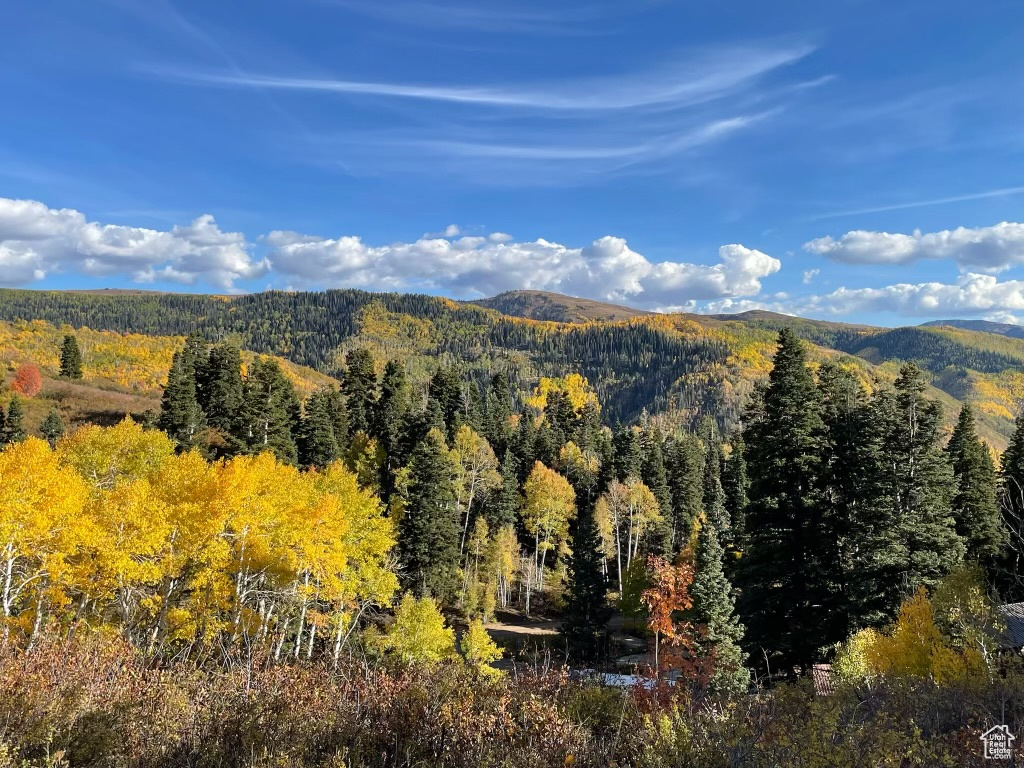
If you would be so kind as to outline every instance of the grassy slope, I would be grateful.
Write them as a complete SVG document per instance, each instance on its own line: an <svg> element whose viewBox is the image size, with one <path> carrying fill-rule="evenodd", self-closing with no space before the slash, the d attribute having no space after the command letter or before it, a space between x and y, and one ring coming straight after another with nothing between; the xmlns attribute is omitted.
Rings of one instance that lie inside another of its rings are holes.
<svg viewBox="0 0 1024 768"><path fill-rule="evenodd" d="M91 422L110 425L129 415L139 417L147 412L159 410L161 390L174 353L183 343L183 337L150 336L81 329L74 331L83 353L84 365L82 381L59 380L59 352L63 336L70 328L61 329L41 321L0 323L0 375L5 381L0 400L5 407L10 397L10 382L17 367L24 363L35 363L43 376L43 389L37 397L24 399L27 429L34 432L52 407L57 407L69 427ZM303 397L321 386L330 385L334 380L314 370L278 358L286 374ZM245 351L242 359L249 364L256 356Z"/></svg>

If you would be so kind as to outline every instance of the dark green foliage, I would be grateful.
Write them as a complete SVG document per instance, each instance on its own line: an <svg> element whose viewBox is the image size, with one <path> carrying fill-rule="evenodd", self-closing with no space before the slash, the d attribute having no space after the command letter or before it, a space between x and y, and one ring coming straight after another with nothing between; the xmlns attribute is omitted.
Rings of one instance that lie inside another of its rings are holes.
<svg viewBox="0 0 1024 768"><path fill-rule="evenodd" d="M724 545L732 544L732 536L729 515L725 505L725 492L722 484L721 473L724 462L724 454L717 426L711 418L705 418L702 423L700 431L704 449L704 455L702 485L702 506L706 522L715 527L719 541Z"/></svg>
<svg viewBox="0 0 1024 768"><path fill-rule="evenodd" d="M491 378L484 401L483 429L482 433L488 440L496 452L503 452L508 446L512 433L510 422L513 411L513 402L509 386L508 377L502 373L498 373Z"/></svg>
<svg viewBox="0 0 1024 768"><path fill-rule="evenodd" d="M324 388L313 393L306 401L298 435L298 457L301 466L323 468L340 458L342 454L342 446L337 439L338 411L344 408L339 395L334 389Z"/></svg>
<svg viewBox="0 0 1024 768"><path fill-rule="evenodd" d="M615 478L624 483L628 478L641 478L643 463L643 454L638 430L631 427L620 427L615 432L613 438L613 447L615 474Z"/></svg>
<svg viewBox="0 0 1024 768"><path fill-rule="evenodd" d="M40 433L43 438L46 439L52 448L56 446L56 442L63 436L66 430L63 420L58 412L55 408L50 410L46 418L42 423L40 427Z"/></svg>
<svg viewBox="0 0 1024 768"><path fill-rule="evenodd" d="M398 545L401 580L404 586L420 596L429 594L442 601L449 601L457 588L457 574L460 558L460 529L453 482L454 469L445 452L447 448L435 437L436 431L422 441L413 453L409 466L409 480L405 506L400 519L398 531Z"/></svg>
<svg viewBox="0 0 1024 768"><path fill-rule="evenodd" d="M601 540L592 512L585 511L579 521L572 542L572 555L569 561L565 611L563 615L562 632L568 643L571 655L577 659L590 660L600 656L603 650L607 624L612 612L607 600L607 589L603 570L604 558Z"/></svg>
<svg viewBox="0 0 1024 768"><path fill-rule="evenodd" d="M997 565L1000 591L1011 601L1024 600L1024 414L1017 418L1015 434L1001 459L999 481L999 502L1003 533L1006 543L1005 550Z"/></svg>
<svg viewBox="0 0 1024 768"><path fill-rule="evenodd" d="M244 410L245 402L241 355L238 347L231 344L221 344L211 347L206 363L200 368L197 364L197 384L197 396L208 426L220 432L220 442L214 449L217 456L232 456L244 450L247 442L246 425ZM184 363L189 358L186 354Z"/></svg>
<svg viewBox="0 0 1024 768"><path fill-rule="evenodd" d="M342 378L342 391L345 396L348 416L348 425L351 436L358 430L371 435L374 409L377 398L377 377L374 358L370 351L360 348L348 352L346 356L346 369Z"/></svg>
<svg viewBox="0 0 1024 768"><path fill-rule="evenodd" d="M256 360L252 366L245 381L245 414L247 425L245 436L249 452L256 454L271 451L282 462L294 464L299 460L295 438L299 426L301 408L293 386L284 374L275 360L265 358Z"/></svg>
<svg viewBox="0 0 1024 768"><path fill-rule="evenodd" d="M896 535L895 543L899 557L892 578L893 585L911 589L921 585L931 587L963 559L964 545L957 533L951 505L955 490L952 470L940 444L942 421L941 405L924 398L925 381L919 368L908 364L902 369L893 393L883 393L876 398L875 415L881 431L881 450L885 468L881 475L882 493L891 507L892 530ZM903 594L890 594L891 607L894 611Z"/></svg>
<svg viewBox="0 0 1024 768"><path fill-rule="evenodd" d="M676 553L686 547L690 540L694 523L701 514L703 499L703 465L704 459L700 443L693 434L686 433L670 438L666 444L666 470L672 504L672 511L670 519L670 544L672 552Z"/></svg>
<svg viewBox="0 0 1024 768"><path fill-rule="evenodd" d="M380 394L375 406L373 424L373 432L387 456L386 470L391 474L405 464L408 458L403 440L403 434L410 409L410 389L405 370L399 361L389 361L385 367L380 384Z"/></svg>
<svg viewBox="0 0 1024 768"><path fill-rule="evenodd" d="M747 475L745 447L741 433L732 439L730 456L725 463L721 478L725 501L725 506L732 534L732 546L741 552L745 546L746 524L745 520L749 481Z"/></svg>
<svg viewBox="0 0 1024 768"><path fill-rule="evenodd" d="M433 374L428 386L428 407L433 406L439 416L448 439L452 438L462 420L463 394L462 382L457 371L453 368L442 366Z"/></svg>
<svg viewBox="0 0 1024 768"><path fill-rule="evenodd" d="M496 531L506 525L513 525L518 521L523 502L523 498L521 494L516 462L511 452L507 452L501 463L502 486L497 490L497 494L492 503L485 505L484 513L491 531Z"/></svg>
<svg viewBox="0 0 1024 768"><path fill-rule="evenodd" d="M187 363L186 351L179 351L174 354L162 397L160 414L157 420L157 427L167 433L176 443L178 450L186 451L195 446L198 435L204 424L205 417L197 399L194 375L195 366Z"/></svg>
<svg viewBox="0 0 1024 768"><path fill-rule="evenodd" d="M695 557L695 575L691 589L694 621L703 628L698 640L698 652L701 657L711 658L714 672L711 682L713 690L733 694L745 692L749 682L749 673L743 663L743 656L740 645L743 635L743 628L736 615L732 587L724 571L724 551L714 526L705 524L699 532Z"/></svg>
<svg viewBox="0 0 1024 768"><path fill-rule="evenodd" d="M968 404L962 408L947 448L956 484L956 491L952 501L952 509L957 532L965 543L967 558L989 565L1004 552L1004 540L997 499L995 467L987 445L977 437L973 412Z"/></svg>
<svg viewBox="0 0 1024 768"><path fill-rule="evenodd" d="M64 336L60 358L60 371L59 375L63 378L72 379L81 379L83 375L82 367L83 363L81 351L78 344L77 339L73 334L68 334Z"/></svg>
<svg viewBox="0 0 1024 768"><path fill-rule="evenodd" d="M810 667L822 645L839 640L821 635L827 616L823 607L834 585L828 575L834 560L834 536L825 528L820 500L824 427L820 397L808 367L803 343L791 332L785 329L779 333L779 345L769 383L748 413L745 436L748 469L751 483L747 517L748 545L741 566L742 597L741 614L747 626L751 653L777 654L773 668Z"/></svg>
<svg viewBox="0 0 1024 768"><path fill-rule="evenodd" d="M20 397L16 394L11 396L5 420L3 433L0 437L0 443L5 444L20 442L26 439L27 435L25 430L23 421L24 417L24 411Z"/></svg>

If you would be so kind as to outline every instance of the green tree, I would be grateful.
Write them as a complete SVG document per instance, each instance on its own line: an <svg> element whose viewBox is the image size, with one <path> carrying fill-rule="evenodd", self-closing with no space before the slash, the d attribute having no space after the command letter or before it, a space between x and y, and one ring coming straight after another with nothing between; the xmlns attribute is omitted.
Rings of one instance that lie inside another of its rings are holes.
<svg viewBox="0 0 1024 768"><path fill-rule="evenodd" d="M338 394L333 389L325 387L314 392L306 401L298 435L298 446L299 462L301 466L323 468L337 460L342 454L335 431L336 420L332 412Z"/></svg>
<svg viewBox="0 0 1024 768"><path fill-rule="evenodd" d="M1006 546L1005 553L998 564L1000 592L1012 600L1024 599L1024 413L1016 420L1016 428L1009 445L1001 458L999 481L999 501Z"/></svg>
<svg viewBox="0 0 1024 768"><path fill-rule="evenodd" d="M66 430L64 423L59 413L56 408L52 408L40 427L40 433L48 442L53 449L56 445L57 441L63 436Z"/></svg>
<svg viewBox="0 0 1024 768"><path fill-rule="evenodd" d="M197 396L208 425L220 433L220 441L213 449L218 456L232 456L242 451L247 441L244 407L245 402L241 355L237 346L227 343L213 346L205 363L201 368L202 378L198 385ZM197 362L197 377L199 374L199 367Z"/></svg>
<svg viewBox="0 0 1024 768"><path fill-rule="evenodd" d="M448 627L436 601L429 597L417 598L406 592L395 612L395 619L385 639L385 646L401 664L412 666L430 666L454 658L456 654L454 630Z"/></svg>
<svg viewBox="0 0 1024 768"><path fill-rule="evenodd" d="M955 484L950 464L940 445L942 422L941 405L924 397L926 384L921 370L912 364L902 368L892 393L884 392L876 397L875 414L881 433L881 453L885 462L885 472L881 475L882 492L889 504L890 530L895 536L895 547L887 546L884 551L892 551L896 557L884 582L891 586L885 594L887 611L893 615L906 595L906 590L933 586L963 560L964 543L957 533L952 507Z"/></svg>
<svg viewBox="0 0 1024 768"><path fill-rule="evenodd" d="M15 393L10 400L7 412L4 428L4 432L0 441L5 444L15 443L24 441L27 435L24 425L24 412L21 400Z"/></svg>
<svg viewBox="0 0 1024 768"><path fill-rule="evenodd" d="M666 468L672 503L671 523L669 527L671 551L676 554L689 544L694 523L701 514L703 499L703 467L704 457L698 440L692 434L684 433L671 438L666 444Z"/></svg>
<svg viewBox="0 0 1024 768"><path fill-rule="evenodd" d="M502 483L493 502L484 508L484 514L491 529L497 531L508 525L513 525L518 521L523 503L518 477L518 473L515 459L509 450L502 461L500 468Z"/></svg>
<svg viewBox="0 0 1024 768"><path fill-rule="evenodd" d="M589 661L603 652L607 622L611 616L611 609L607 599L607 592L602 541L592 512L584 512L579 519L576 531L572 539L572 554L569 560L566 603L563 615L562 632L574 657Z"/></svg>
<svg viewBox="0 0 1024 768"><path fill-rule="evenodd" d="M745 692L749 683L749 673L743 663L743 654L740 648L744 630L736 614L732 588L724 570L724 550L719 540L715 526L706 524L699 530L695 560L695 576L691 588L694 622L704 626L697 639L698 656L711 660L714 672L711 680L712 690L735 695Z"/></svg>
<svg viewBox="0 0 1024 768"><path fill-rule="evenodd" d="M407 462L405 434L406 424L410 408L410 389L404 366L399 361L389 361L386 365L381 379L380 392L374 411L374 432L386 454L386 474L388 478Z"/></svg>
<svg viewBox="0 0 1024 768"><path fill-rule="evenodd" d="M714 419L706 418L701 425L701 438L704 445L704 453L702 487L702 507L706 521L715 527L720 541L725 545L731 543L732 537L729 516L725 504L726 500L721 475L724 458L720 435Z"/></svg>
<svg viewBox="0 0 1024 768"><path fill-rule="evenodd" d="M953 469L956 491L952 501L952 509L957 532L965 543L967 558L990 566L1003 553L1005 540L998 508L995 467L988 447L977 435L974 417L970 405L964 405L946 449Z"/></svg>
<svg viewBox="0 0 1024 768"><path fill-rule="evenodd" d="M408 468L409 480L399 525L398 546L402 580L406 587L419 595L433 595L443 602L452 598L458 586L457 572L460 559L460 529L454 482L455 470L442 434L436 430L432 430L414 451Z"/></svg>
<svg viewBox="0 0 1024 768"><path fill-rule="evenodd" d="M781 330L768 385L758 396L747 413L744 438L748 447L747 460L751 483L747 517L748 545L741 564L741 613L748 629L747 639L752 652L774 654L773 668L809 667L817 658L819 648L830 638L822 637L826 598L833 585L827 577L831 566L833 537L823 526L820 497L823 420L820 396L807 364L805 347L791 330Z"/></svg>
<svg viewBox="0 0 1024 768"><path fill-rule="evenodd" d="M176 351L173 356L167 382L162 396L160 413L157 420L157 426L171 437L180 451L187 451L195 445L198 435L204 424L204 415L196 397L196 384L192 371L185 361L185 351Z"/></svg>
<svg viewBox="0 0 1024 768"><path fill-rule="evenodd" d="M377 399L377 390L378 382L373 354L368 349L358 348L348 352L346 356L346 369L342 378L341 391L345 394L350 434L361 431L372 435L373 410Z"/></svg>
<svg viewBox="0 0 1024 768"><path fill-rule="evenodd" d="M722 472L721 481L723 487L725 507L732 535L732 546L741 552L745 546L746 525L745 520L749 482L747 475L746 461L744 453L746 449L742 436L738 433L732 440L730 454Z"/></svg>
<svg viewBox="0 0 1024 768"><path fill-rule="evenodd" d="M273 452L281 462L296 464L298 459L295 437L300 421L301 407L293 386L282 371L276 360L262 357L254 362L245 381L246 416L248 425L245 435L250 452L257 454L267 451Z"/></svg>
<svg viewBox="0 0 1024 768"><path fill-rule="evenodd" d="M83 363L81 351L78 344L77 339L73 334L68 334L64 336L61 352L60 361L60 377L70 379L81 379L83 376Z"/></svg>

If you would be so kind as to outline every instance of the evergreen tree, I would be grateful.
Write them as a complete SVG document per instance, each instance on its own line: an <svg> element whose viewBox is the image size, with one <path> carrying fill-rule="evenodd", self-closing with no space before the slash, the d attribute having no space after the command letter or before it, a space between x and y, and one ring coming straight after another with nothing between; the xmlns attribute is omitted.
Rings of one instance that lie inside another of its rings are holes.
<svg viewBox="0 0 1024 768"><path fill-rule="evenodd" d="M590 660L600 655L603 649L606 627L611 615L604 574L604 557L601 539L592 511L585 511L579 520L575 534L572 539L572 555L569 560L565 610L563 614L562 633L568 642L571 654L577 659Z"/></svg>
<svg viewBox="0 0 1024 768"><path fill-rule="evenodd" d="M236 345L224 343L213 346L202 369L202 381L197 391L203 396L198 399L208 425L220 433L221 441L215 448L217 456L232 456L242 451L247 443L247 428L244 410L245 403L244 386L241 373L242 363L240 351ZM186 354L183 365L189 360Z"/></svg>
<svg viewBox="0 0 1024 768"><path fill-rule="evenodd" d="M616 479L623 482L631 478L640 478L642 473L643 457L638 432L639 431L631 427L621 427L615 431L613 438L614 462Z"/></svg>
<svg viewBox="0 0 1024 768"><path fill-rule="evenodd" d="M748 488L749 484L744 453L746 449L741 433L732 439L730 455L724 466L721 479L724 495L725 506L732 536L732 546L741 552L745 547L745 538L746 532L745 516L748 499Z"/></svg>
<svg viewBox="0 0 1024 768"><path fill-rule="evenodd" d="M1016 420L1016 428L1009 445L1000 461L999 498L1003 533L1006 538L1005 553L998 563L1000 593L1010 601L1024 600L1024 413Z"/></svg>
<svg viewBox="0 0 1024 768"><path fill-rule="evenodd" d="M772 669L808 668L818 658L818 649L834 639L821 633L827 616L823 606L834 584L829 579L834 539L822 522L820 495L823 421L820 397L807 364L805 347L792 331L784 328L779 334L777 351L767 387L759 392L746 416L745 440L751 485L747 516L748 546L741 563L741 614L746 624L751 652L774 654Z"/></svg>
<svg viewBox="0 0 1024 768"><path fill-rule="evenodd" d="M0 448L7 444L6 435L6 429L7 419L6 412L2 405L0 405Z"/></svg>
<svg viewBox="0 0 1024 768"><path fill-rule="evenodd" d="M7 444L25 441L27 435L23 424L24 412L21 400L17 394L13 394L10 400L6 417L5 427L2 442Z"/></svg>
<svg viewBox="0 0 1024 768"><path fill-rule="evenodd" d="M342 454L335 431L336 420L332 410L335 404L336 394L333 389L323 388L312 393L305 403L304 412L299 431L298 444L299 462L301 466L323 468L337 460Z"/></svg>
<svg viewBox="0 0 1024 768"><path fill-rule="evenodd" d="M162 396L160 413L157 420L157 427L167 433L176 443L178 450L186 451L192 448L204 423L204 416L197 400L195 381L185 362L185 353L177 350L173 356L167 382Z"/></svg>
<svg viewBox="0 0 1024 768"><path fill-rule="evenodd" d="M704 457L698 440L691 434L687 433L671 438L666 444L666 469L672 504L670 532L670 544L673 552L677 553L689 544L694 523L701 514L703 499L703 467Z"/></svg>
<svg viewBox="0 0 1024 768"><path fill-rule="evenodd" d="M460 424L463 398L462 391L462 382L454 368L442 366L433 375L428 385L428 407L432 404L436 405L445 429L446 436L450 440Z"/></svg>
<svg viewBox="0 0 1024 768"><path fill-rule="evenodd" d="M651 425L642 433L641 444L643 453L642 480L655 496L661 513L661 520L653 537L656 551L660 553L670 552L672 547L672 502L663 452L663 440L661 432L657 425Z"/></svg>
<svg viewBox="0 0 1024 768"><path fill-rule="evenodd" d="M952 501L952 507L957 533L965 541L966 557L990 566L1003 552L1004 538L997 500L996 475L993 460L986 444L978 438L972 411L969 405L964 404L947 448L956 484L956 491Z"/></svg>
<svg viewBox="0 0 1024 768"><path fill-rule="evenodd" d="M273 452L281 462L292 464L297 463L298 455L295 437L300 421L301 408L293 386L274 359L264 358L255 361L245 382L246 416L248 423L246 435L249 452L257 454L267 451Z"/></svg>
<svg viewBox="0 0 1024 768"><path fill-rule="evenodd" d="M484 418L483 413L483 396L479 384L475 381L470 381L463 386L463 403L461 417L461 424L467 425L477 433L482 435Z"/></svg>
<svg viewBox="0 0 1024 768"><path fill-rule="evenodd" d="M60 359L60 377L70 379L81 379L83 376L83 364L82 355L76 337L72 334L68 334L64 336Z"/></svg>
<svg viewBox="0 0 1024 768"><path fill-rule="evenodd" d="M743 663L743 654L739 646L743 636L743 628L736 614L732 588L724 571L724 550L713 525L704 524L698 535L694 579L691 589L694 621L704 629L698 640L698 655L712 660L714 672L711 681L712 690L736 695L745 692L749 683L749 673Z"/></svg>
<svg viewBox="0 0 1024 768"><path fill-rule="evenodd" d="M729 545L732 541L729 516L725 504L725 492L722 484L721 473L724 460L724 454L718 429L714 420L706 417L701 426L701 437L704 444L704 455L702 485L702 507L706 521L715 527L720 542L724 545Z"/></svg>
<svg viewBox="0 0 1024 768"><path fill-rule="evenodd" d="M508 447L512 432L510 424L512 415L513 403L507 376L503 373L498 373L491 378L484 401L484 428L483 433L497 453L502 454Z"/></svg>
<svg viewBox="0 0 1024 768"><path fill-rule="evenodd" d="M940 446L942 410L939 404L924 397L926 385L922 372L914 364L902 367L893 393L883 393L876 398L875 414L882 434L881 453L886 463L886 469L881 478L883 493L890 506L890 530L895 536L895 546L886 546L883 551L897 556L888 578L883 581L891 586L884 595L888 612L893 616L902 599L919 586L931 587L962 560L965 546L957 533L952 508L955 486L951 467Z"/></svg>
<svg viewBox="0 0 1024 768"><path fill-rule="evenodd" d="M419 596L430 595L442 601L450 600L457 587L457 572L460 561L460 529L454 484L455 471L442 436L437 430L432 430L428 436L413 452L409 466L409 479L403 513L399 522L398 547L402 583Z"/></svg>
<svg viewBox="0 0 1024 768"><path fill-rule="evenodd" d="M523 504L516 462L511 451L507 451L501 463L502 484L498 491L493 503L487 505L483 510L491 530L497 531L507 525L513 525L518 521Z"/></svg>
<svg viewBox="0 0 1024 768"><path fill-rule="evenodd" d="M408 458L403 441L403 436L410 407L410 390L404 366L400 362L392 360L387 363L382 376L379 395L374 412L373 430L387 456L387 471L392 473L405 464Z"/></svg>
<svg viewBox="0 0 1024 768"><path fill-rule="evenodd" d="M345 396L348 418L349 434L354 435L358 430L371 435L374 408L377 398L377 374L373 355L368 349L360 348L348 352L346 356L346 370L343 377L341 390Z"/></svg>
<svg viewBox="0 0 1024 768"><path fill-rule="evenodd" d="M65 433L65 425L59 413L56 408L52 408L40 427L40 433L48 442L52 448L55 448L57 442Z"/></svg>

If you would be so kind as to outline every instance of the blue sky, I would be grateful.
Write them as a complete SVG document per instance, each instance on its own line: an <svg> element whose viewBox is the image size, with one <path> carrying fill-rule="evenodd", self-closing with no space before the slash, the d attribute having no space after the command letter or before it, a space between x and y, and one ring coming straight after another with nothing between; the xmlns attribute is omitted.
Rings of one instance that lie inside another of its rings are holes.
<svg viewBox="0 0 1024 768"><path fill-rule="evenodd" d="M6 7L0 92L0 285L36 288L125 287L212 292L339 287L422 291L469 299L519 287L542 288L655 309L734 311L758 307L818 317L895 324L960 316L1024 321L1024 45L1024 6L1017 0L967 4L950 0L694 3L665 0L528 2L524 0L256 0L240 3L152 0L32 0Z"/></svg>

